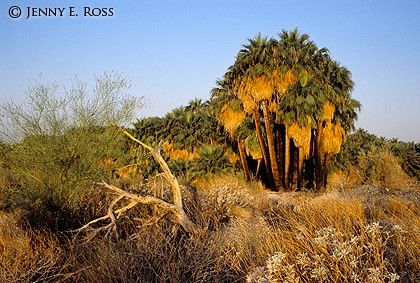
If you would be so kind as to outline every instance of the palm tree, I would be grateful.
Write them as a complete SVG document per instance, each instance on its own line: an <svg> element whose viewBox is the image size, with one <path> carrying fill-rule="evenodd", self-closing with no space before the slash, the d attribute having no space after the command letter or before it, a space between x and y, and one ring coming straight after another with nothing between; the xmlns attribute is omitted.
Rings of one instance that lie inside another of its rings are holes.
<svg viewBox="0 0 420 283"><path fill-rule="evenodd" d="M235 76L234 87L239 99L243 102L245 111L253 116L257 135L263 155L263 159L267 173L268 180L271 187L279 189L281 186L281 180L278 167L275 148L274 138L268 104L271 101L274 94L274 86L271 79L274 41L272 39L268 40L267 37L262 37L260 33L254 38L248 40L248 44L243 46L244 48L239 52L236 62L231 68ZM263 120L260 112L262 108ZM264 129L267 143L264 138ZM264 125L260 122L264 121Z"/></svg>
<svg viewBox="0 0 420 283"><path fill-rule="evenodd" d="M240 140L243 141L244 147L246 154L252 158L252 159L257 161L257 167L251 169L255 169L255 175L257 179L264 179L259 177L261 172L262 173L261 169L261 165L263 158L261 147L255 129L255 124L252 117L248 115L243 121L237 128L237 135Z"/></svg>
<svg viewBox="0 0 420 283"><path fill-rule="evenodd" d="M297 173L296 171L297 180L295 184L298 189L302 188L303 182L304 160L309 159L311 150L312 134L315 123L313 118L315 114L316 106L317 105L315 95L310 87L303 87L299 84L296 84L283 98L280 103L278 113L283 116L287 134L292 140L297 152L295 153L296 157Z"/></svg>
<svg viewBox="0 0 420 283"><path fill-rule="evenodd" d="M297 187L301 188L303 181L303 161L309 157L311 130L313 119L313 112L316 107L316 99L311 86L310 80L312 69L313 57L317 50L316 45L310 40L307 34L300 34L297 29L290 31L283 30L279 35L280 39L278 46L278 61L283 63L278 67L277 79L276 83L279 95L279 101L277 115L279 120L285 125L284 130L284 136L286 137L284 141L284 186L288 189L290 182L289 178L290 176L290 137L297 149L296 156L297 154Z"/></svg>
<svg viewBox="0 0 420 283"><path fill-rule="evenodd" d="M329 163L332 155L339 150L347 132L353 128L360 103L350 97L353 86L350 72L329 57L327 48L319 49L306 34L300 34L297 29L290 31L283 30L279 35L279 40L269 39L260 35L248 40L248 42L237 55L235 62L227 71L212 95L212 103L216 103L219 118L230 135L236 139L245 173L247 155L244 151L259 153L264 164L268 182L273 189L288 188L290 184L290 175L297 175L295 185L300 189L303 184L303 173L310 173L309 167L305 172L304 161L315 157L315 181L317 188L325 186ZM255 128L250 132L240 130L248 119L252 119ZM293 153L295 166L290 165L291 153ZM236 120L227 119L235 116ZM256 139L259 147L255 146Z"/></svg>
<svg viewBox="0 0 420 283"><path fill-rule="evenodd" d="M317 188L325 188L329 165L332 155L338 153L348 131L354 129L354 122L357 118L357 110L360 109L360 103L350 97L355 83L351 79L351 72L346 68L341 66L338 62L331 59L327 53L319 53L317 59L316 74L318 83L316 87L319 92L319 96L322 106L316 118L317 128L316 132L315 155L316 153L315 164L316 172L315 176Z"/></svg>
<svg viewBox="0 0 420 283"><path fill-rule="evenodd" d="M225 129L231 138L237 141L240 158L246 180L250 181L250 175L244 143L242 139L236 133L238 127L246 117L246 113L244 111L241 103L230 89L230 80L229 73L226 73L224 79L216 81L217 87L213 88L211 92L211 103L214 110L215 108L216 115L218 119L223 125Z"/></svg>
<svg viewBox="0 0 420 283"><path fill-rule="evenodd" d="M198 150L200 158L193 159L189 164L188 173L188 179L191 181L195 179L208 177L216 175L225 174L223 173L231 172L232 168L232 164L229 162L224 150L221 147L208 145L202 147Z"/></svg>
<svg viewBox="0 0 420 283"><path fill-rule="evenodd" d="M200 98L195 98L191 100L190 100L185 108L185 110L190 112L195 113L202 111L206 106L206 103Z"/></svg>

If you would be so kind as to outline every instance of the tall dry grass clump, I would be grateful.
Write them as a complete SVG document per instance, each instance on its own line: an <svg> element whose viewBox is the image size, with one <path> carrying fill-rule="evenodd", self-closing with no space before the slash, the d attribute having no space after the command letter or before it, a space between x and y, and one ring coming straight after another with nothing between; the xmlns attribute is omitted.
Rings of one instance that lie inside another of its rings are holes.
<svg viewBox="0 0 420 283"><path fill-rule="evenodd" d="M272 251L271 249L267 250L268 246L264 246L267 241L266 236L270 234L270 228L258 207L256 197L264 191L259 183L247 183L244 179L231 176L224 176L202 183L199 187L200 205L203 213L207 219L214 219L214 223L208 227L213 229L214 241L214 249L222 256L224 264L229 267L231 273L240 278L244 275L247 270L257 262L264 260Z"/></svg>
<svg viewBox="0 0 420 283"><path fill-rule="evenodd" d="M67 265L64 255L57 238L49 232L43 231L36 231L27 226L23 225L20 221L17 214L4 213L0 210L0 282L57 282L71 275L64 271Z"/></svg>
<svg viewBox="0 0 420 283"><path fill-rule="evenodd" d="M216 247L215 236L212 231L201 231L194 235L188 235L179 230L175 231L163 224L162 226L151 226L138 228L137 232L129 237L117 241L98 237L89 242L76 244L72 256L75 260L74 269L83 271L78 273L77 282L176 282L182 283L189 282L232 282L234 274L228 265L226 265L223 256Z"/></svg>

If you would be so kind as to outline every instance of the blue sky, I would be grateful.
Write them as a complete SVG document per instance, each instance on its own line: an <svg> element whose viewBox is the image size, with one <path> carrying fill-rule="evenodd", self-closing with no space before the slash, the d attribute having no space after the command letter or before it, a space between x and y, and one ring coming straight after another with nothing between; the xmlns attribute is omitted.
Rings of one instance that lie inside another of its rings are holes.
<svg viewBox="0 0 420 283"><path fill-rule="evenodd" d="M143 116L160 116L196 97L207 99L216 79L221 78L246 40L260 32L265 36L274 37L283 29L289 30L297 27L301 33L307 33L319 47L326 47L330 50L332 57L351 70L356 87L352 95L364 105L357 125L377 135L408 141L420 142L420 47L420 1L321 1L246 1L242 0L218 1L144 1L140 0L86 1L69 0L41 1L32 0L22 1L2 0L0 6L0 99L23 100L28 85L41 74L44 81L50 82L57 81L69 87L74 75L91 84L95 75L114 70L125 74L134 80L133 94L147 97L150 106L142 111ZM27 6L52 8L59 7L74 7L79 17L33 17L25 20ZM83 7L102 7L113 8L113 17L83 17ZM9 8L15 5L21 6L24 15L18 19L11 19L8 14Z"/></svg>

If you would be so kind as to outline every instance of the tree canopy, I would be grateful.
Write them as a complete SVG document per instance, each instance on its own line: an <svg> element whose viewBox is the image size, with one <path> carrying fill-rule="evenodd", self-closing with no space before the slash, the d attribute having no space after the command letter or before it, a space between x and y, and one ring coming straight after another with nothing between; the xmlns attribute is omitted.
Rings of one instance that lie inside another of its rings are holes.
<svg viewBox="0 0 420 283"><path fill-rule="evenodd" d="M259 34L248 41L238 53L235 61L212 91L211 103L216 110L217 116L229 134L234 137L238 144L245 144L245 151L251 152L249 137L256 135L261 153L257 158L263 161L266 181L270 187L277 190L293 188L301 189L306 181L306 186L319 189L325 186L329 163L333 154L339 151L347 133L353 129L360 103L351 97L354 84L349 70L330 57L329 51L325 48L319 49L307 34L301 34L297 29L278 33L278 39L264 37ZM253 132L246 138L238 131L249 116L254 122ZM245 155L242 159L245 174L248 178L246 160L256 155Z"/></svg>

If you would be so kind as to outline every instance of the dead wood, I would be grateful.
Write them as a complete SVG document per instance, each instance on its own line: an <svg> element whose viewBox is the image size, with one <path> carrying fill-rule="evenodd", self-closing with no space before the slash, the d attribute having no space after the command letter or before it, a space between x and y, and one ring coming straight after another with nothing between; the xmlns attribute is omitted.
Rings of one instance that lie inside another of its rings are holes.
<svg viewBox="0 0 420 283"><path fill-rule="evenodd" d="M171 172L167 164L160 154L161 146L162 143L155 149L137 139L125 130L120 128L119 131L132 140L142 146L149 151L159 164L163 171L162 175L167 179L170 184L173 197L173 204L155 196L147 195L140 195L129 192L107 183L103 181L97 183L100 187L109 190L113 194L117 196L109 206L107 215L101 217L93 220L81 227L73 231L78 233L88 229L93 230L93 236L97 234L100 231L107 230L109 234L112 231L116 233L117 229L116 221L122 214L139 204L151 205L155 205L158 209L162 210L162 216L169 212L173 214L178 224L182 226L185 231L190 232L194 232L196 229L196 225L189 219L184 210L183 206L181 189L177 179ZM108 219L111 221L108 225L97 228L92 228L92 225L101 221L107 220ZM128 204L121 208L114 210L115 205L122 200L129 200Z"/></svg>

